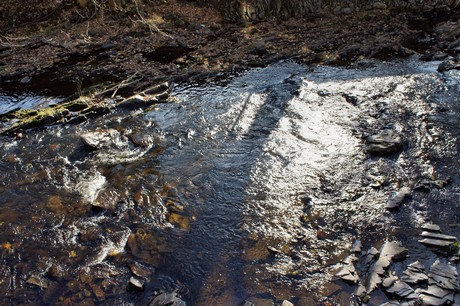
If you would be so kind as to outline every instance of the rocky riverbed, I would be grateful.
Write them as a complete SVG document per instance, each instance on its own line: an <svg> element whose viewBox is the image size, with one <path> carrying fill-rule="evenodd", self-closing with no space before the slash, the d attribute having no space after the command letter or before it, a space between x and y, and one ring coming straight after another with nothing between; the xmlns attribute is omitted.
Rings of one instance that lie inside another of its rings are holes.
<svg viewBox="0 0 460 306"><path fill-rule="evenodd" d="M262 20L255 23L227 23L216 9L190 3L171 1L141 8L130 20L111 15L82 19L84 10L78 10L64 24L60 18L15 26L3 20L0 53L0 156L0 206L1 304L118 305L409 305L459 305L459 144L459 27L457 11L440 8L422 13L396 12L382 6L366 11L334 15L316 14L304 19Z"/></svg>
<svg viewBox="0 0 460 306"><path fill-rule="evenodd" d="M2 304L62 304L229 305L334 305L338 304L439 305L455 304L458 297L458 158L459 74L457 70L437 71L442 62L424 62L416 57L390 63L363 61L350 68L307 66L288 61L234 75L216 78L205 84L180 84L172 82L120 101L105 99L109 106L105 115L86 118L81 122L56 123L42 130L17 129L9 136L2 136L0 239L2 246Z"/></svg>

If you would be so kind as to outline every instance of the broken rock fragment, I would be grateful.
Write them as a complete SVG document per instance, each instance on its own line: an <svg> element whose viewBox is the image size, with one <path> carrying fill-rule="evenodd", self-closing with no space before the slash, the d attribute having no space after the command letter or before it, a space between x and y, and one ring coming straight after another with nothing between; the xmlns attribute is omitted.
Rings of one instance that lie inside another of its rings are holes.
<svg viewBox="0 0 460 306"><path fill-rule="evenodd" d="M390 209L394 209L399 207L411 194L411 189L407 187L402 187L399 191L389 198L385 206L385 208Z"/></svg>
<svg viewBox="0 0 460 306"><path fill-rule="evenodd" d="M391 133L381 133L383 134L378 134L370 136L366 139L365 152L371 155L382 156L387 156L401 151L403 146L402 145L402 139L398 136Z"/></svg>

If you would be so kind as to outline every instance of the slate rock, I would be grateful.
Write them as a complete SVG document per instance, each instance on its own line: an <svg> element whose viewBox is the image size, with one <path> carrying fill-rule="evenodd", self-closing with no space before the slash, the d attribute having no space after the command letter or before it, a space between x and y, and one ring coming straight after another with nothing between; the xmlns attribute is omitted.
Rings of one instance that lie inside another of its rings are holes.
<svg viewBox="0 0 460 306"><path fill-rule="evenodd" d="M411 194L411 189L407 187L403 187L389 198L385 206L385 208L390 209L394 209L399 207Z"/></svg>
<svg viewBox="0 0 460 306"><path fill-rule="evenodd" d="M417 295L412 287L411 287L406 283L402 281L397 281L390 287L385 289L385 291L396 296L407 299L413 299L417 298Z"/></svg>
<svg viewBox="0 0 460 306"><path fill-rule="evenodd" d="M457 238L454 236L446 235L438 233L435 233L427 231L424 231L419 235L425 238L437 239L440 240L453 241L457 241Z"/></svg>
<svg viewBox="0 0 460 306"><path fill-rule="evenodd" d="M347 282L352 283L356 283L359 281L359 277L353 265L351 264L342 264L338 270L336 271L335 276L336 276Z"/></svg>
<svg viewBox="0 0 460 306"><path fill-rule="evenodd" d="M429 278L428 285L436 285L443 289L450 290L460 291L460 287L457 280L457 272L455 267L449 264L440 262L438 258L433 264L430 269L430 273L428 274Z"/></svg>
<svg viewBox="0 0 460 306"><path fill-rule="evenodd" d="M454 292L441 288L438 286L434 285L430 285L426 290L421 290L420 293L420 297L423 302L427 305L444 305L449 303L450 304L454 299Z"/></svg>
<svg viewBox="0 0 460 306"><path fill-rule="evenodd" d="M402 275L401 280L409 284L416 284L423 283L428 281L428 275L423 271L425 270L423 264L422 264L418 261L417 261L407 266L409 267L403 272L403 277Z"/></svg>
<svg viewBox="0 0 460 306"><path fill-rule="evenodd" d="M404 260L407 256L408 255L408 251L406 248L402 247L400 243L396 242L385 242L381 249L380 253L380 257L387 257L389 260L396 261Z"/></svg>
<svg viewBox="0 0 460 306"><path fill-rule="evenodd" d="M398 136L391 133L381 133L383 134L378 134L370 136L366 139L365 152L371 155L382 156L387 156L401 151L403 146L402 145L402 139Z"/></svg>
<svg viewBox="0 0 460 306"><path fill-rule="evenodd" d="M425 238L420 240L419 241L419 242L429 247L431 247L441 249L446 249L452 246L454 242L447 240L433 239L429 238Z"/></svg>
<svg viewBox="0 0 460 306"><path fill-rule="evenodd" d="M427 223L421 226L423 227L420 227L424 230L434 232L440 232L440 227L438 225L430 223Z"/></svg>

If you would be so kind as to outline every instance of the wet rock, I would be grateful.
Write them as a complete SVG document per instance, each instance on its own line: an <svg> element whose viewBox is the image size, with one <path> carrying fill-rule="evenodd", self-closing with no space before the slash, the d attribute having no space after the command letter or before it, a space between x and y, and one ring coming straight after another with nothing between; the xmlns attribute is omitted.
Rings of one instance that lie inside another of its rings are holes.
<svg viewBox="0 0 460 306"><path fill-rule="evenodd" d="M459 291L460 287L457 281L457 272L455 267L449 264L440 262L439 259L435 261L430 269L428 284L431 285L435 285L441 288L448 290L455 291Z"/></svg>
<svg viewBox="0 0 460 306"><path fill-rule="evenodd" d="M145 90L143 93L147 95L153 95L157 94L162 93L169 90L169 83L165 82L151 87Z"/></svg>
<svg viewBox="0 0 460 306"><path fill-rule="evenodd" d="M433 306L444 305L448 304L448 302L453 300L453 293L452 296L448 295L443 297L432 296L432 295L426 293L422 293L419 297L425 305L429 305Z"/></svg>
<svg viewBox="0 0 460 306"><path fill-rule="evenodd" d="M143 291L145 287L144 284L144 282L142 280L135 277L131 277L129 281L129 287L137 291Z"/></svg>
<svg viewBox="0 0 460 306"><path fill-rule="evenodd" d="M363 285L359 285L357 289L356 289L354 294L358 297L362 299L363 297L367 295L366 289Z"/></svg>
<svg viewBox="0 0 460 306"><path fill-rule="evenodd" d="M136 262L131 262L133 263L129 263L128 265L132 274L138 277L146 277L146 278L152 275L153 271L152 271L148 268Z"/></svg>
<svg viewBox="0 0 460 306"><path fill-rule="evenodd" d="M423 227L420 227L424 230L435 232L440 232L440 227L438 225L430 223L427 223L421 226Z"/></svg>
<svg viewBox="0 0 460 306"><path fill-rule="evenodd" d="M285 300L284 300L281 305L282 306L294 306L294 304L289 301Z"/></svg>
<svg viewBox="0 0 460 306"><path fill-rule="evenodd" d="M390 301L381 305L379 306L401 306L401 304L397 301Z"/></svg>
<svg viewBox="0 0 460 306"><path fill-rule="evenodd" d="M352 283L356 283L359 281L359 277L353 264L354 258L355 257L349 257L342 263L341 263L338 269L335 273L335 277L336 276L347 282Z"/></svg>
<svg viewBox="0 0 460 306"><path fill-rule="evenodd" d="M276 248L271 246L267 246L267 250L272 253L274 254L278 254L282 253L282 251Z"/></svg>
<svg viewBox="0 0 460 306"><path fill-rule="evenodd" d="M80 136L81 140L86 147L92 150L97 150L102 148L113 142L115 137L119 136L119 132L113 129L107 129L101 130L103 129L93 132L85 133Z"/></svg>
<svg viewBox="0 0 460 306"><path fill-rule="evenodd" d="M45 289L49 287L50 283L50 281L41 277L36 275L32 275L26 282L29 284L35 285L37 286Z"/></svg>
<svg viewBox="0 0 460 306"><path fill-rule="evenodd" d="M376 2L373 4L373 8L375 9L382 10L386 10L388 8L386 4L381 2Z"/></svg>
<svg viewBox="0 0 460 306"><path fill-rule="evenodd" d="M153 140L151 136L141 132L136 132L129 135L128 136L128 137L133 144L139 147L146 148L148 148L153 142Z"/></svg>
<svg viewBox="0 0 460 306"><path fill-rule="evenodd" d="M173 292L174 293L162 293L155 297L148 305L149 306L184 306L187 304L182 300L181 300L177 293Z"/></svg>
<svg viewBox="0 0 460 306"><path fill-rule="evenodd" d="M428 238L442 240L451 241L455 241L457 240L455 236L446 235L442 234L425 231L419 235L425 238Z"/></svg>
<svg viewBox="0 0 460 306"><path fill-rule="evenodd" d="M251 55L252 54L260 56L265 55L269 53L266 45L264 41L256 41L249 46L248 51Z"/></svg>
<svg viewBox="0 0 460 306"><path fill-rule="evenodd" d="M396 296L407 299L414 299L418 297L413 288L408 285L408 284L402 281L397 281L390 287L385 289L385 291Z"/></svg>
<svg viewBox="0 0 460 306"><path fill-rule="evenodd" d="M401 280L409 284L416 284L423 283L428 281L428 275L425 274L424 270L424 266L418 261L416 261L408 266L407 268L403 273L403 277L402 275Z"/></svg>
<svg viewBox="0 0 460 306"><path fill-rule="evenodd" d="M255 306L252 302L248 301L244 301L241 305L242 306Z"/></svg>
<svg viewBox="0 0 460 306"><path fill-rule="evenodd" d="M437 69L438 72L444 72L455 69L458 70L460 69L460 63L455 59L447 59L440 64Z"/></svg>
<svg viewBox="0 0 460 306"><path fill-rule="evenodd" d="M449 55L443 52L437 52L433 54L432 59L434 61L438 61L445 60L448 56Z"/></svg>
<svg viewBox="0 0 460 306"><path fill-rule="evenodd" d="M96 198L91 204L92 208L96 211L105 210L115 210L118 204L118 195L115 190L103 189L98 192Z"/></svg>
<svg viewBox="0 0 460 306"><path fill-rule="evenodd" d="M394 209L399 207L411 194L411 189L407 187L402 187L399 191L389 198L385 206L385 208L390 209Z"/></svg>
<svg viewBox="0 0 460 306"><path fill-rule="evenodd" d="M21 85L22 84L28 84L32 81L32 77L28 76L25 77L20 80Z"/></svg>
<svg viewBox="0 0 460 306"><path fill-rule="evenodd" d="M454 242L447 240L442 240L427 238L419 240L419 242L429 247L437 248L442 249L447 249L453 245L454 243Z"/></svg>
<svg viewBox="0 0 460 306"><path fill-rule="evenodd" d="M117 106L121 108L127 108L131 109L144 107L152 105L155 101L152 101L147 97L143 95L139 94L138 94L124 100L120 102L119 102Z"/></svg>
<svg viewBox="0 0 460 306"><path fill-rule="evenodd" d="M382 156L387 156L402 151L402 139L398 136L391 133L386 133L384 134L380 134L369 136L366 140L365 148L365 152L371 155Z"/></svg>
<svg viewBox="0 0 460 306"><path fill-rule="evenodd" d="M176 213L171 213L168 220L171 224L175 224L174 225L179 227L181 230L188 231L190 227L190 221L188 218Z"/></svg>
<svg viewBox="0 0 460 306"><path fill-rule="evenodd" d="M421 179L414 187L414 190L419 190L428 192L433 188L441 189L450 184L450 179L444 180L443 180Z"/></svg>
<svg viewBox="0 0 460 306"><path fill-rule="evenodd" d="M361 253L362 249L362 245L360 240L356 240L353 245L351 251L351 252L356 253Z"/></svg>
<svg viewBox="0 0 460 306"><path fill-rule="evenodd" d="M392 286L397 280L397 278L395 277L388 277L383 280L382 285L384 288L388 288Z"/></svg>
<svg viewBox="0 0 460 306"><path fill-rule="evenodd" d="M366 285L366 289L368 293L372 292L376 287L382 283L382 277L385 273L385 272L394 260L395 261L402 260L406 258L408 253L408 250L400 246L400 244L396 242L385 242L380 251L380 254L377 259L370 267L367 272Z"/></svg>

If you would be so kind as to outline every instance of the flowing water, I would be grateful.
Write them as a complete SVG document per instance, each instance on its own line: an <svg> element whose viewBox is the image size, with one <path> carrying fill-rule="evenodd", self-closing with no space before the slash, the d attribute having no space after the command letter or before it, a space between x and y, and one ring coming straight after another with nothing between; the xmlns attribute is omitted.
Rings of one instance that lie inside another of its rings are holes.
<svg viewBox="0 0 460 306"><path fill-rule="evenodd" d="M352 292L357 288L334 278L334 267L349 254L353 243L359 239L364 247L379 246L384 240L399 241L410 250L410 258L432 263L436 255L418 243L417 228L428 220L439 224L445 233L458 236L459 162L458 144L460 76L458 72L436 73L436 63L422 63L412 59L394 63L365 63L357 68L309 67L287 62L229 77L224 83L174 85L172 95L177 102L159 105L147 111L117 112L77 125L67 125L28 133L21 139L1 138L0 182L1 304L30 305L34 304L85 305L99 304L146 305L160 292L177 292L188 305L238 305L245 301L260 305L273 305L289 299L296 305L349 304L355 301ZM397 211L387 211L384 206L389 196L403 186L412 186L422 177L452 179L447 187L427 193L416 193ZM365 137L389 130L405 139L403 151L385 158L369 156L363 150ZM86 149L79 136L86 133L98 133L107 137L97 150ZM133 274L144 283L143 291L127 284ZM23 107L5 100L1 108ZM382 293L373 297L377 304L386 299Z"/></svg>

